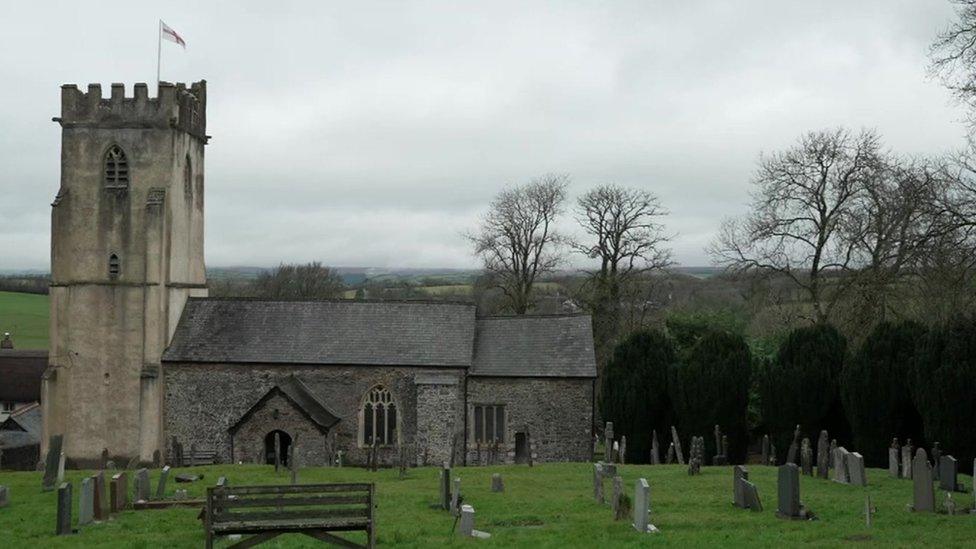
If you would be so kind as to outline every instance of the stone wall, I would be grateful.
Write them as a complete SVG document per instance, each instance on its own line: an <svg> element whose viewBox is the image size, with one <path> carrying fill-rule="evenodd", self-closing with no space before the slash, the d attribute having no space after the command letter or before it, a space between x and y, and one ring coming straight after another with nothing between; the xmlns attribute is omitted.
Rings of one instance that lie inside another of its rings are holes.
<svg viewBox="0 0 976 549"><path fill-rule="evenodd" d="M311 421L290 401L278 392L258 407L254 413L241 424L233 435L233 462L256 463L266 463L265 446L266 435L275 430L281 430L289 435L293 444L298 443L295 447L295 455L300 465L311 464L319 465L329 461L327 434Z"/></svg>
<svg viewBox="0 0 976 549"><path fill-rule="evenodd" d="M367 450L358 444L359 412L363 397L374 385L383 385L392 392L397 405L398 431L400 442L412 445L420 438L428 441L429 455L445 455L451 450L441 435L424 433L418 438L418 410L428 416L438 414L436 421L425 419L419 423L424 430L444 422L461 425L464 418L439 416L446 413L460 416L462 400L458 398L453 412L448 404L450 385L428 387L415 385L415 378L430 375L455 379L455 387L463 386L464 369L440 369L401 367L266 365L248 364L194 364L166 363L164 367L165 385L164 421L166 441L175 436L187 450L193 442L199 447L213 447L221 461L231 461L231 442L229 430L246 412L280 381L291 375L298 377L341 421L331 431L327 443L335 450L343 450L345 463L362 464L366 463ZM392 465L396 458L396 447L385 447L378 450L380 464ZM287 432L285 420L278 424L263 419L260 428L270 431L277 427ZM322 462L313 462L319 455L307 454L305 465L324 465L326 451L322 451ZM299 433L299 449L303 444Z"/></svg>
<svg viewBox="0 0 976 549"><path fill-rule="evenodd" d="M418 427L416 441L417 464L422 465L438 465L450 460L452 445L455 449L454 460L459 464L463 458L461 454L464 439L463 410L463 398L464 394L463 379L450 374L416 375L415 382L417 393L417 419Z"/></svg>
<svg viewBox="0 0 976 549"><path fill-rule="evenodd" d="M472 433L474 424L473 411L476 404L505 405L505 441L499 448L498 458L505 463L515 462L515 433L528 431L534 460L538 462L569 461L590 461L592 451L593 380L589 379L565 378L531 378L471 377L467 380L467 422L469 433L467 439L467 464L472 465L487 462L489 449L475 445Z"/></svg>

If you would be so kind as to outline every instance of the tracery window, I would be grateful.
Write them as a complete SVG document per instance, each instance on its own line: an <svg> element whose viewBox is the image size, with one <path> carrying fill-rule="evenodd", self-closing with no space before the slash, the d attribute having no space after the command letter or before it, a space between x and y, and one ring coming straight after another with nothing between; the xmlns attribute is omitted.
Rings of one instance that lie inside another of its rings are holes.
<svg viewBox="0 0 976 549"><path fill-rule="evenodd" d="M104 163L105 185L106 189L127 189L129 184L129 170L126 156L123 150L117 145L113 145L106 153Z"/></svg>
<svg viewBox="0 0 976 549"><path fill-rule="evenodd" d="M364 399L361 412L361 424L360 433L362 443L367 446L373 445L374 441L377 446L397 444L397 407L389 390L381 386L377 386L370 390Z"/></svg>

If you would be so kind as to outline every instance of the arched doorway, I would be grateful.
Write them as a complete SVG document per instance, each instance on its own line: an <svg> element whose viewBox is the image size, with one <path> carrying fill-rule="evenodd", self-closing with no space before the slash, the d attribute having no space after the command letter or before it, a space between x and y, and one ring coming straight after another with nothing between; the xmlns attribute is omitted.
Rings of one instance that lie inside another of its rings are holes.
<svg viewBox="0 0 976 549"><path fill-rule="evenodd" d="M292 442L291 436L286 432L279 430L273 430L266 435L264 440L266 463L271 465L275 464L275 441L277 433L280 447L279 454L280 463L283 465L288 465L288 450Z"/></svg>

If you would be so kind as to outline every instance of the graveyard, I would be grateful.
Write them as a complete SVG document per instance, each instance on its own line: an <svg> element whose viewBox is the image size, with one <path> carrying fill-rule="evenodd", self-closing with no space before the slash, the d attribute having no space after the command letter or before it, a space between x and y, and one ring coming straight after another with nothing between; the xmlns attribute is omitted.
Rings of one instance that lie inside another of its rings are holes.
<svg viewBox="0 0 976 549"><path fill-rule="evenodd" d="M909 545L923 539L930 543L957 547L971 542L976 523L971 492L954 494L957 515L911 512L907 507L913 500L912 480L892 478L886 469L866 469L867 486L858 486L800 474L800 500L817 520L786 520L777 517L778 467L748 465L749 480L756 486L764 510L757 512L732 506L733 467L704 465L695 476L689 476L687 465L616 465L623 490L633 502L635 485L643 478L649 486L649 521L659 532L642 534L634 530L630 512L615 522L610 505L612 481L604 480L605 504L594 499L593 463L564 463L529 466L454 467L452 479L460 479L460 503L474 507L473 529L490 534L488 539L462 538L452 513L440 508L440 467L409 468L403 479L395 468L372 472L358 467L301 468L298 483L375 482L376 544L415 547L467 545L541 547L633 547L651 545L782 546L783 542L839 545L851 542L881 546ZM110 519L78 526L79 496L82 480L94 472L67 470L63 481L72 485L71 534L56 536L58 490L42 491L42 472L0 472L0 484L7 487L7 506L0 509L0 529L5 547L201 547L205 536L198 514L202 505L137 510L129 508L112 515ZM177 490L186 490L186 501L198 500L224 476L229 486L290 484L290 472L270 465L215 465L171 469L161 498L156 498L160 469L150 470L150 501L173 501ZM302 535L277 537L266 546L289 547L316 547L320 543ZM200 481L175 483L177 474L203 475ZM136 471L127 471L130 500L134 499ZM873 510L870 527L866 525L865 500L869 494ZM502 492L491 490L495 473L502 477ZM972 477L959 475L959 483L971 491ZM366 542L363 532L346 536L357 544ZM936 503L941 504L945 495L936 487ZM227 540L218 540L217 547L230 545Z"/></svg>

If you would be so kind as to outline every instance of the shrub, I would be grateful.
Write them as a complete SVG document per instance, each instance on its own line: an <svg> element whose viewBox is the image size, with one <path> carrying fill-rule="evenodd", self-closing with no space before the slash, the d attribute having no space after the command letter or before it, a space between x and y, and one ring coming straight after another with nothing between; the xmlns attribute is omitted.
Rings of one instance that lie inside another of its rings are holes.
<svg viewBox="0 0 976 549"><path fill-rule="evenodd" d="M953 454L966 469L976 454L976 440L971 433L976 420L976 399L973 394L976 387L976 317L960 317L929 331L918 347L913 369L911 393L914 403L922 418L925 436L928 441L939 441L944 453Z"/></svg>
<svg viewBox="0 0 976 549"><path fill-rule="evenodd" d="M845 360L846 340L834 327L823 323L814 326L799 328L790 333L780 347L772 360L764 362L760 372L759 387L763 424L777 448L780 459L785 455L791 441L794 428L799 423L803 436L809 437L814 445L820 429L828 429L832 438L836 438L843 443L848 431L843 415L838 390L838 378Z"/></svg>
<svg viewBox="0 0 976 549"><path fill-rule="evenodd" d="M616 346L603 374L600 398L600 409L603 419L614 422L614 437L619 438L622 434L627 436L627 462L644 463L649 461L652 430L657 428L662 460L667 447L670 413L667 385L668 372L675 359L675 350L672 342L664 333L654 330L644 330L633 333Z"/></svg>
<svg viewBox="0 0 976 549"><path fill-rule="evenodd" d="M749 399L752 357L749 347L742 336L723 331L709 331L700 337L687 353L682 353L681 360L674 364L670 381L670 394L674 413L682 434L688 436L696 435L705 437L706 459L710 459L717 451L712 433L716 423L729 438L729 458L735 462L743 462L748 442L747 410Z"/></svg>
<svg viewBox="0 0 976 549"><path fill-rule="evenodd" d="M841 376L840 387L845 413L851 427L854 449L864 455L869 465L880 466L887 464L887 449L893 436L898 436L903 443L909 437L917 445L922 443L921 420L912 400L909 389L917 347L925 334L925 327L913 322L894 323L884 322L874 328L845 366Z"/></svg>

